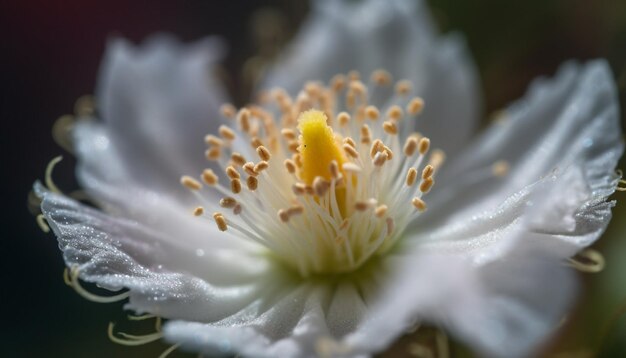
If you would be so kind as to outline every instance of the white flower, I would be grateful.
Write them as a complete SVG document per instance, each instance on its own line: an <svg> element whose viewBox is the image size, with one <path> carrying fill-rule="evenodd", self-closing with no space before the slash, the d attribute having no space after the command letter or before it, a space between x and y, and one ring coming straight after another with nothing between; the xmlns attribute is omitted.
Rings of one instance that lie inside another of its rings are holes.
<svg viewBox="0 0 626 358"><path fill-rule="evenodd" d="M168 318L162 334L166 340L197 352L237 352L247 356L368 355L382 350L417 322L426 321L441 325L485 355L516 357L530 353L557 325L576 292L575 277L564 261L595 241L607 227L613 202L606 200L620 180L613 170L623 150L616 94L609 67L602 61L564 65L554 78L535 81L524 99L507 108L503 117L474 139L479 110L477 79L463 43L457 36L437 36L421 1L316 1L314 12L286 54L267 75L266 88L284 88L267 93L263 104L238 111L220 105L227 100L216 81L206 76L206 69L220 59L222 45L212 38L185 46L168 37L156 37L138 48L120 39L109 43L97 91L98 119L78 121L73 130L80 182L103 210L95 210L37 184L43 215L56 234L75 285L77 277L111 290L127 288L127 309ZM371 85L336 76L328 88L316 81L298 92L309 80L329 81L335 73L374 73ZM181 174L198 175L210 164L213 171L204 171L205 186L188 176L179 184ZM206 162L203 136L209 132L222 137L206 137L213 164ZM343 143L336 143L324 120L326 114ZM401 82L395 91L388 85L390 73ZM414 127L431 141L413 135ZM220 214L211 215L223 197ZM326 112L305 112L311 106ZM214 183L215 172L223 184Z"/></svg>

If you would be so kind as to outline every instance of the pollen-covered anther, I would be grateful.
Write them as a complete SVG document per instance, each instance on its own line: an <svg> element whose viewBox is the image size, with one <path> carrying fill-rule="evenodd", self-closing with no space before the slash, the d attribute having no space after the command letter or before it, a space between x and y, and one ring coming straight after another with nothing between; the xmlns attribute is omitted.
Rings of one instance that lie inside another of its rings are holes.
<svg viewBox="0 0 626 358"><path fill-rule="evenodd" d="M345 127L350 121L350 115L346 112L342 112L338 114L337 119L338 122L341 127Z"/></svg>
<svg viewBox="0 0 626 358"><path fill-rule="evenodd" d="M292 140L296 140L297 138L296 132L293 129L289 128L283 128L281 131L281 135L287 140L291 141Z"/></svg>
<svg viewBox="0 0 626 358"><path fill-rule="evenodd" d="M209 149L205 151L205 156L207 160L214 161L219 160L219 159L221 156L221 148L218 146L214 146Z"/></svg>
<svg viewBox="0 0 626 358"><path fill-rule="evenodd" d="M418 141L417 139L413 137L409 137L405 142L405 144L403 150L404 154L408 157L410 157L414 154L417 149L418 145Z"/></svg>
<svg viewBox="0 0 626 358"><path fill-rule="evenodd" d="M317 176L314 180L312 185L316 196L320 197L324 196L330 187L330 182L321 177Z"/></svg>
<svg viewBox="0 0 626 358"><path fill-rule="evenodd" d="M250 176L257 176L258 174L259 173L255 171L255 164L252 162L247 162L242 165L242 170L243 168L244 172Z"/></svg>
<svg viewBox="0 0 626 358"><path fill-rule="evenodd" d="M379 218L381 218L385 216L388 210L388 209L387 205L383 205L385 204L378 206L375 210L375 216Z"/></svg>
<svg viewBox="0 0 626 358"><path fill-rule="evenodd" d="M182 185L188 189L196 191L201 189L202 188L202 184L200 182L193 178L185 175L186 176L182 176L180 181Z"/></svg>
<svg viewBox="0 0 626 358"><path fill-rule="evenodd" d="M234 140L236 137L236 135L234 131L230 128L224 125L221 125L218 130L219 135L224 139L230 141Z"/></svg>
<svg viewBox="0 0 626 358"><path fill-rule="evenodd" d="M492 166L492 172L494 176L501 177L507 175L510 168L510 166L508 162L503 160L502 160L495 162Z"/></svg>
<svg viewBox="0 0 626 358"><path fill-rule="evenodd" d="M419 97L415 97L408 104L406 109L409 114L414 115L418 114L423 110L424 104L424 103L423 99Z"/></svg>
<svg viewBox="0 0 626 358"><path fill-rule="evenodd" d="M237 205L237 201L235 198L231 197L225 197L221 199L220 200L219 204L221 207L228 208L233 208Z"/></svg>
<svg viewBox="0 0 626 358"><path fill-rule="evenodd" d="M372 161L372 162L376 167L380 167L384 165L388 158L388 154L387 153L383 151L383 152L377 152Z"/></svg>
<svg viewBox="0 0 626 358"><path fill-rule="evenodd" d="M437 171L440 166L444 163L446 157L445 153L441 150L437 149L434 149L431 154L429 164L433 166L435 171Z"/></svg>
<svg viewBox="0 0 626 358"><path fill-rule="evenodd" d="M250 143L253 149L254 148L255 150L259 147L263 145L262 141L257 137L252 137Z"/></svg>
<svg viewBox="0 0 626 358"><path fill-rule="evenodd" d="M392 121L387 121L383 122L383 128L386 133L391 135L395 135L398 134L398 129L396 123Z"/></svg>
<svg viewBox="0 0 626 358"><path fill-rule="evenodd" d="M420 198L416 197L414 197L411 202L414 207L421 212L425 211L427 207L425 202Z"/></svg>
<svg viewBox="0 0 626 358"><path fill-rule="evenodd" d="M401 120L403 116L403 112L401 107L397 105L392 105L387 111L387 117L391 119L392 120L397 121Z"/></svg>
<svg viewBox="0 0 626 358"><path fill-rule="evenodd" d="M378 109L374 106L370 105L365 108L365 116L371 120L376 120L380 117L380 113Z"/></svg>
<svg viewBox="0 0 626 358"><path fill-rule="evenodd" d="M251 191L255 191L258 187L258 179L254 176L249 176L246 180L247 188Z"/></svg>
<svg viewBox="0 0 626 358"><path fill-rule="evenodd" d="M270 152L267 148L263 146L260 146L256 148L256 151L261 160L266 161L266 162L270 160L271 156Z"/></svg>
<svg viewBox="0 0 626 358"><path fill-rule="evenodd" d="M416 168L409 168L407 172L406 181L405 181L407 186L411 186L415 183L417 176L417 172Z"/></svg>
<svg viewBox="0 0 626 358"><path fill-rule="evenodd" d="M306 192L306 188L305 184L301 183L296 183L292 185L292 190L294 194L300 196L305 194Z"/></svg>
<svg viewBox="0 0 626 358"><path fill-rule="evenodd" d="M430 139L425 137L419 140L418 147L419 153L423 155L427 153L430 147Z"/></svg>
<svg viewBox="0 0 626 358"><path fill-rule="evenodd" d="M376 84L382 86L386 86L392 83L392 77L390 73L385 70L379 69L373 72L371 76L371 80Z"/></svg>
<svg viewBox="0 0 626 358"><path fill-rule="evenodd" d="M395 86L395 90L397 94L401 95L405 95L409 94L412 90L413 85L412 85L411 81L405 79L397 82Z"/></svg>
<svg viewBox="0 0 626 358"><path fill-rule="evenodd" d="M209 134L205 136L204 140L207 145L216 146L220 147L221 146L224 144L223 140L219 138L214 135L210 134Z"/></svg>
<svg viewBox="0 0 626 358"><path fill-rule="evenodd" d="M342 164L342 169L346 172L354 173L358 173L362 171L362 168L355 164L350 162L349 162Z"/></svg>
<svg viewBox="0 0 626 358"><path fill-rule="evenodd" d="M280 209L277 211L277 215L279 218L283 223L287 223L289 221L289 217L290 217L286 209Z"/></svg>
<svg viewBox="0 0 626 358"><path fill-rule="evenodd" d="M333 179L335 179L339 178L340 174L339 167L337 161L334 160L330 162L329 169L331 175Z"/></svg>
<svg viewBox="0 0 626 358"><path fill-rule="evenodd" d="M419 189L422 193L426 193L431 189L434 184L434 180L432 177L428 177L430 178L423 179L420 184Z"/></svg>
<svg viewBox="0 0 626 358"><path fill-rule="evenodd" d="M232 104L226 103L220 107L220 110L223 116L230 119L234 117L236 113L236 109Z"/></svg>
<svg viewBox="0 0 626 358"><path fill-rule="evenodd" d="M363 124L360 131L361 137L361 143L365 144L369 144L371 141L371 131L368 125L367 124Z"/></svg>
<svg viewBox="0 0 626 358"><path fill-rule="evenodd" d="M193 211L193 215L196 216L202 216L204 213L204 208L200 206L197 206Z"/></svg>
<svg viewBox="0 0 626 358"><path fill-rule="evenodd" d="M208 185L212 186L217 184L218 182L218 176L210 169L204 169L201 175L202 180Z"/></svg>
<svg viewBox="0 0 626 358"><path fill-rule="evenodd" d="M287 209L287 213L289 216L290 217L302 214L304 211L304 207L300 205L296 205L292 206Z"/></svg>
<svg viewBox="0 0 626 358"><path fill-rule="evenodd" d="M246 108L241 108L243 109L240 109L237 115L237 120L242 131L246 133L250 132L250 110Z"/></svg>
<svg viewBox="0 0 626 358"><path fill-rule="evenodd" d="M222 213L216 212L213 214L213 218L215 221L219 230L222 231L226 231L228 227L227 224L227 222L225 218Z"/></svg>
<svg viewBox="0 0 626 358"><path fill-rule="evenodd" d="M263 161L258 162L254 167L254 172L259 173L259 174L265 170L269 167L269 163L268 162L263 160Z"/></svg>
<svg viewBox="0 0 626 358"><path fill-rule="evenodd" d="M384 145L382 141L379 139L377 139L373 141L370 149L370 157L373 158L374 158L376 154L383 151Z"/></svg>
<svg viewBox="0 0 626 358"><path fill-rule="evenodd" d="M231 191L236 194L240 193L242 188L241 182L240 179L232 179L230 183L231 185Z"/></svg>
<svg viewBox="0 0 626 358"><path fill-rule="evenodd" d="M238 171L232 166L228 166L225 171L227 175L230 179L240 179L240 175Z"/></svg>
<svg viewBox="0 0 626 358"><path fill-rule="evenodd" d="M293 174L296 172L296 166L293 160L289 159L286 159L283 163L288 173Z"/></svg>
<svg viewBox="0 0 626 358"><path fill-rule="evenodd" d="M422 179L426 179L432 177L432 176L434 173L434 168L433 166L429 164L430 165L425 166L423 170L422 171Z"/></svg>
<svg viewBox="0 0 626 358"><path fill-rule="evenodd" d="M237 152L233 152L231 155L231 158L232 162L239 166L243 166L246 162L245 157L241 154Z"/></svg>

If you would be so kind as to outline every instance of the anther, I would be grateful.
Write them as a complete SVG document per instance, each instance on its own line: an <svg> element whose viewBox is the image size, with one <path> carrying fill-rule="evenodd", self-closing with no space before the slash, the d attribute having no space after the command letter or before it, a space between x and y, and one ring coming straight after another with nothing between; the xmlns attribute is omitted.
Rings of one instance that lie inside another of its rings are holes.
<svg viewBox="0 0 626 358"><path fill-rule="evenodd" d="M242 206L239 204L238 204L233 208L233 212L235 215L239 215L242 211Z"/></svg>
<svg viewBox="0 0 626 358"><path fill-rule="evenodd" d="M256 148L256 151L259 156L261 160L266 161L266 162L270 160L271 156L269 151L266 147L262 146L260 146Z"/></svg>
<svg viewBox="0 0 626 358"><path fill-rule="evenodd" d="M418 149L420 153L420 154L425 155L428 150L430 146L430 141L428 138L424 137L425 138L421 138L418 145Z"/></svg>
<svg viewBox="0 0 626 358"><path fill-rule="evenodd" d="M358 158L359 155L356 149L348 144L344 144L343 147L344 151L351 157L354 158Z"/></svg>
<svg viewBox="0 0 626 358"><path fill-rule="evenodd" d="M218 146L218 147L223 145L223 141L219 138L214 135L210 134L209 134L205 136L204 140L207 145Z"/></svg>
<svg viewBox="0 0 626 358"><path fill-rule="evenodd" d="M412 83L408 80L401 80L396 83L395 88L396 93L400 95L405 95L411 92L412 88Z"/></svg>
<svg viewBox="0 0 626 358"><path fill-rule="evenodd" d="M385 204L378 206L375 210L375 216L379 218L381 218L385 216L388 210L388 209L387 205L383 205Z"/></svg>
<svg viewBox="0 0 626 358"><path fill-rule="evenodd" d="M359 172L363 169L357 165L353 163L347 162L342 165L342 169L346 172L358 173Z"/></svg>
<svg viewBox="0 0 626 358"><path fill-rule="evenodd" d="M392 80L392 79L391 75L387 71L380 69L374 71L371 76L371 80L378 85L385 86L390 84Z"/></svg>
<svg viewBox="0 0 626 358"><path fill-rule="evenodd" d="M375 139L377 140L374 140L371 146L370 153L370 157L373 158L379 152L383 151L383 142L379 139Z"/></svg>
<svg viewBox="0 0 626 358"><path fill-rule="evenodd" d="M290 152L294 153L298 153L299 143L297 140L293 140L288 142L287 148Z"/></svg>
<svg viewBox="0 0 626 358"><path fill-rule="evenodd" d="M343 139L343 143L347 144L351 146L356 149L356 144L352 138L351 137L347 137Z"/></svg>
<svg viewBox="0 0 626 358"><path fill-rule="evenodd" d="M180 181L182 185L188 189L193 190L199 190L202 188L202 184L200 182L193 178L185 175L186 176L182 176Z"/></svg>
<svg viewBox="0 0 626 358"><path fill-rule="evenodd" d="M236 194L240 193L242 188L240 179L232 179L230 183L231 185L231 191L235 194Z"/></svg>
<svg viewBox="0 0 626 358"><path fill-rule="evenodd" d="M210 169L206 169L202 172L201 176L202 180L208 185L212 186L217 184L218 180L218 176Z"/></svg>
<svg viewBox="0 0 626 358"><path fill-rule="evenodd" d="M374 106L370 106L372 105L365 107L365 114L367 117L368 118L372 120L376 120L379 118L380 114L379 110Z"/></svg>
<svg viewBox="0 0 626 358"><path fill-rule="evenodd" d="M401 107L397 105L394 105L390 107L387 112L387 117L388 117L392 120L398 121L402 118L403 114L402 108Z"/></svg>
<svg viewBox="0 0 626 358"><path fill-rule="evenodd" d="M360 80L360 76L361 77L359 72L355 70L352 70L348 72L348 79L351 81L356 81Z"/></svg>
<svg viewBox="0 0 626 358"><path fill-rule="evenodd" d="M369 126L366 124L364 124L361 128L361 143L365 144L369 144L371 140L371 132Z"/></svg>
<svg viewBox="0 0 626 358"><path fill-rule="evenodd" d="M441 165L442 165L446 158L445 154L442 150L436 149L434 150L433 150L430 156L430 159L429 164L433 166L435 170L436 172Z"/></svg>
<svg viewBox="0 0 626 358"><path fill-rule="evenodd" d="M304 207L299 205L295 205L287 209L287 214L291 217L295 215L299 215L303 213L304 211Z"/></svg>
<svg viewBox="0 0 626 358"><path fill-rule="evenodd" d="M217 212L213 214L213 217L216 223L219 230L222 231L226 231L227 229L227 223L225 218L222 213Z"/></svg>
<svg viewBox="0 0 626 358"><path fill-rule="evenodd" d="M424 102L422 98L416 97L415 97L408 104L406 109L409 114L414 115L415 115L421 112L424 106Z"/></svg>
<svg viewBox="0 0 626 358"><path fill-rule="evenodd" d="M237 200L232 197L225 197L221 199L219 203L221 207L228 208L234 208L237 204Z"/></svg>
<svg viewBox="0 0 626 358"><path fill-rule="evenodd" d="M246 162L242 167L245 172L250 176L256 176L259 174L254 170L255 164L252 162Z"/></svg>
<svg viewBox="0 0 626 358"><path fill-rule="evenodd" d="M290 174L294 174L296 170L296 166L294 162L290 159L287 159L284 161L284 165L286 169Z"/></svg>
<svg viewBox="0 0 626 358"><path fill-rule="evenodd" d="M205 151L205 155L206 159L213 161L217 160L220 158L221 154L221 150L219 146L214 146L209 149Z"/></svg>
<svg viewBox="0 0 626 358"><path fill-rule="evenodd" d="M295 195L303 195L306 193L305 184L301 183L296 183L292 185L292 191L293 191Z"/></svg>
<svg viewBox="0 0 626 358"><path fill-rule="evenodd" d="M223 116L229 119L234 117L236 113L236 110L234 106L230 104L226 103L221 106L220 110Z"/></svg>
<svg viewBox="0 0 626 358"><path fill-rule="evenodd" d="M505 176L508 172L510 167L508 162L503 160L502 160L495 162L492 166L492 174L498 177L501 177Z"/></svg>
<svg viewBox="0 0 626 358"><path fill-rule="evenodd" d="M411 157L415 152L418 146L418 142L416 138L412 137L409 137L405 142L404 148L403 149L404 153L407 157Z"/></svg>
<svg viewBox="0 0 626 358"><path fill-rule="evenodd" d="M241 128L243 132L248 133L250 130L250 111L246 108L242 108L238 113L238 120L240 127Z"/></svg>
<svg viewBox="0 0 626 358"><path fill-rule="evenodd" d="M239 173L233 166L228 166L225 171L227 175L230 179L238 179L240 178L240 174Z"/></svg>
<svg viewBox="0 0 626 358"><path fill-rule="evenodd" d="M398 129L396 124L392 121L387 121L383 122L383 128L386 133L391 135L395 135L398 133Z"/></svg>
<svg viewBox="0 0 626 358"><path fill-rule="evenodd" d="M269 167L269 165L267 161L261 161L254 166L254 170L256 173L260 173L265 170Z"/></svg>
<svg viewBox="0 0 626 358"><path fill-rule="evenodd" d="M415 183L417 176L417 170L414 168L409 168L406 178L406 184L407 186L411 186Z"/></svg>
<svg viewBox="0 0 626 358"><path fill-rule="evenodd" d="M328 190L330 186L329 182L323 178L318 176L314 180L312 185L316 196L320 197L324 196Z"/></svg>
<svg viewBox="0 0 626 358"><path fill-rule="evenodd" d="M293 129L287 128L283 128L281 131L281 133L285 139L290 140L294 140L297 138L296 133Z"/></svg>
<svg viewBox="0 0 626 358"><path fill-rule="evenodd" d="M345 75L341 74L337 74L331 79L330 83L330 87L336 92L341 91L344 87L345 89L346 79Z"/></svg>
<svg viewBox="0 0 626 358"><path fill-rule="evenodd" d="M234 131L228 127L224 125L221 125L218 130L219 133L221 137L225 139L230 141L234 140L236 136Z"/></svg>
<svg viewBox="0 0 626 358"><path fill-rule="evenodd" d="M287 223L289 220L289 215L287 211L283 209L279 209L277 212L277 215L279 218L283 223Z"/></svg>
<svg viewBox="0 0 626 358"><path fill-rule="evenodd" d="M432 177L428 177L430 178L423 179L420 184L419 189L422 193L427 193L432 187L434 183L434 179Z"/></svg>
<svg viewBox="0 0 626 358"><path fill-rule="evenodd" d="M384 145L383 147L383 151L387 154L387 160L392 160L394 155L392 150L387 146Z"/></svg>
<svg viewBox="0 0 626 358"><path fill-rule="evenodd" d="M430 177L434 174L434 168L431 164L425 166L422 172L422 179L426 179Z"/></svg>
<svg viewBox="0 0 626 358"><path fill-rule="evenodd" d="M262 141L257 137L253 137L250 142L252 147L255 149L263 145Z"/></svg>
<svg viewBox="0 0 626 358"><path fill-rule="evenodd" d="M246 181L248 189L251 191L255 191L258 187L258 179L254 176L249 176Z"/></svg>
<svg viewBox="0 0 626 358"><path fill-rule="evenodd" d="M362 212L368 210L370 206L370 203L367 201L357 201L355 204L355 209Z"/></svg>
<svg viewBox="0 0 626 358"><path fill-rule="evenodd" d="M426 203L421 199L417 197L414 197L411 202L414 207L421 212L425 211L427 207L426 208Z"/></svg>
<svg viewBox="0 0 626 358"><path fill-rule="evenodd" d="M231 160L236 164L240 166L243 166L246 162L246 161L243 155L237 152L233 152L231 155Z"/></svg>
<svg viewBox="0 0 626 358"><path fill-rule="evenodd" d="M193 215L196 216L202 216L204 213L204 208L200 206L198 207L196 207L193 211Z"/></svg>
<svg viewBox="0 0 626 358"><path fill-rule="evenodd" d="M337 117L337 120L340 126L345 126L349 123L350 119L350 115L348 113L344 112L340 112Z"/></svg>
<svg viewBox="0 0 626 358"><path fill-rule="evenodd" d="M380 167L385 163L388 158L388 154L385 152L378 152L374 157L372 162L375 166Z"/></svg>

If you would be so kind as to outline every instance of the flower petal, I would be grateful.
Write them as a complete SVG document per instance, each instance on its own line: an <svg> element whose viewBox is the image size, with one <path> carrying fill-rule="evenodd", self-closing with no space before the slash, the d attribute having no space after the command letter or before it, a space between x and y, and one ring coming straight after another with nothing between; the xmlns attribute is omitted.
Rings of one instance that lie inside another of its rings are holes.
<svg viewBox="0 0 626 358"><path fill-rule="evenodd" d="M42 212L57 237L67 265L71 267L77 264L81 279L111 290L126 288L130 290L130 301L126 307L139 312L147 312L167 318L190 319L211 321L224 318L244 308L269 285L262 277L271 277L270 266L265 258L238 250L229 249L229 240L223 240L221 247L214 242L209 245L174 237L168 237L161 232L133 221L116 218L82 205L66 197L49 192L37 184L35 190L42 199ZM206 228L205 234L210 237L212 229Z"/></svg>
<svg viewBox="0 0 626 358"><path fill-rule="evenodd" d="M313 14L305 24L286 53L269 72L263 87L284 87L294 96L306 81L313 80L328 81L334 74L357 70L365 77L378 68L386 69L398 79L405 78L413 82L416 94L424 98L426 105L418 123L418 129L451 155L462 147L474 132L480 109L480 91L476 72L464 43L458 35L440 37L436 36L429 13L422 1L395 0L391 1L365 0L360 2L346 1L322 1L314 2Z"/></svg>
<svg viewBox="0 0 626 358"><path fill-rule="evenodd" d="M582 66L570 64L563 67L554 81L541 81L533 85L526 99L515 104L507 110L507 119L494 125L438 176L438 187L446 190L434 190L429 196L431 212L415 224L421 232L429 232L430 228L465 228L466 234L457 233L458 237L468 238L482 235L493 243L498 241L494 233L502 227L498 220L489 220L490 216L501 212L508 205L533 206L511 215L511 219L525 215L524 232L551 237L543 240L544 244L560 247L558 254L565 258L593 242L604 230L610 218L611 203L605 200L615 189L618 179L614 169L623 149L615 89L608 66L601 60ZM491 165L499 160L507 160L511 169L505 178L489 175ZM475 231L476 235L468 235L470 229Z"/></svg>
<svg viewBox="0 0 626 358"><path fill-rule="evenodd" d="M518 357L527 355L552 331L572 298L576 287L573 272L540 255L526 257L513 255L504 260L477 267L467 260L457 256L427 254L399 259L401 273L394 282L387 287L386 293L372 310L367 320L357 331L346 338L344 343L356 352L368 353L382 350L407 329L414 325L416 320L440 324L478 350L479 356L497 356Z"/></svg>
<svg viewBox="0 0 626 358"><path fill-rule="evenodd" d="M167 192L182 193L178 181L181 175L199 172L205 165L203 135L216 130L220 123L219 106L225 101L225 97L212 73L223 51L221 43L215 39L208 38L185 46L172 38L163 35L154 37L141 46L136 47L123 39L114 39L108 45L102 67L97 92L98 109L109 140L117 154L115 158L128 176L141 183L144 188ZM80 161L89 161L89 150L78 153ZM107 168L109 163L100 163Z"/></svg>

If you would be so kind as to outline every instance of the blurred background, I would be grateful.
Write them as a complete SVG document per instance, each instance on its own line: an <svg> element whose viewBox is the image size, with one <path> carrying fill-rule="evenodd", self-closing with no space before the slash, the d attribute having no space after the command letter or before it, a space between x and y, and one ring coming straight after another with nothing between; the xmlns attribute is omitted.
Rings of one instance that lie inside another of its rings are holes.
<svg viewBox="0 0 626 358"><path fill-rule="evenodd" d="M26 197L34 180L41 178L50 159L60 154L67 158L55 170L56 181L64 188L76 188L73 172L74 160L53 141L50 130L58 116L72 112L76 98L93 92L98 68L107 38L122 35L137 43L153 32L169 32L186 41L212 34L222 36L231 47L223 65L222 77L232 95L241 103L246 99L258 68L272 59L295 32L309 8L305 2L283 0L251 1L152 0L148 1L12 1L0 1L1 72L1 123L2 187L1 282L0 304L1 312L0 356L13 357L47 356L52 357L156 357L168 347L160 342L138 347L119 346L109 341L106 330L109 321L120 322L120 330L150 334L151 326L127 322L121 304L101 305L85 301L63 283L62 274L64 266L53 235L41 233L26 205ZM553 74L560 63L569 59L583 60L600 57L609 59L620 88L621 107L626 109L626 0L531 0L523 1L477 0L470 2L447 0L428 0L442 31L459 31L465 35L479 69L484 89L485 124L490 114L523 94L531 79L537 76ZM584 283L584 293L575 309L546 349L545 357L626 357L626 219L626 193L618 193L614 218L605 237L594 247L604 254L608 266L599 274L579 274ZM395 347L393 356L409 355L407 345L414 339L430 340L426 329L420 337L405 338ZM452 341L451 354L454 358L470 356L462 346ZM191 356L175 351L171 356Z"/></svg>

